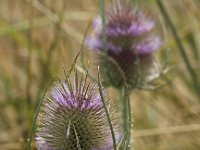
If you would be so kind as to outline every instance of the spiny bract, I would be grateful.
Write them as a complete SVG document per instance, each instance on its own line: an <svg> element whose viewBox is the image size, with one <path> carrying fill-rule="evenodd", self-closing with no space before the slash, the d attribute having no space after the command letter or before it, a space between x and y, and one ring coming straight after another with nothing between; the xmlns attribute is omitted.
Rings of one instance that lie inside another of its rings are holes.
<svg viewBox="0 0 200 150"><path fill-rule="evenodd" d="M90 82L88 84L88 78L83 75L78 77L76 70L73 85L68 77L65 81L59 81L55 82L48 92L47 92L39 113L37 120L36 142L38 149L43 150L109 150L113 149L113 142L111 133L110 128L106 114L102 103L97 84ZM116 118L114 110L107 100L106 102L108 107L116 138L118 142L120 139L119 126ZM105 97L105 91L103 91L104 95Z"/></svg>

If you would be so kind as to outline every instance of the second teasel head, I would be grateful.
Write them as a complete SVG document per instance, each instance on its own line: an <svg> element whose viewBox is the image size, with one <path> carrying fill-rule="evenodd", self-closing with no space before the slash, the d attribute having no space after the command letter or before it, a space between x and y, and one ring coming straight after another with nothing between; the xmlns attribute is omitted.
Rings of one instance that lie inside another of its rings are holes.
<svg viewBox="0 0 200 150"><path fill-rule="evenodd" d="M93 31L91 35L87 37L86 41L87 47L97 53L98 61L106 84L114 86L118 88L124 86L125 82L129 85L129 87L133 88L139 83L145 82L146 79L155 72L155 65L156 61L154 55L156 51L160 48L162 44L160 36L156 32L156 22L149 16L140 10L136 9L132 6L130 1L121 1L115 2L106 13L105 31L106 41L105 47L107 51L107 59L105 56L105 51L104 46L102 41L103 33L102 35L103 25L102 20L100 16L93 20Z"/></svg>

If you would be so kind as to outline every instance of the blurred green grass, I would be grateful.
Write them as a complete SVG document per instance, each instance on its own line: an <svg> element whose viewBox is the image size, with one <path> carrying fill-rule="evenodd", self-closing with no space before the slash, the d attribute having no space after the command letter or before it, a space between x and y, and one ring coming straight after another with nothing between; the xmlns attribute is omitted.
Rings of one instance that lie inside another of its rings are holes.
<svg viewBox="0 0 200 150"><path fill-rule="evenodd" d="M46 84L54 77L59 76L63 76L63 68L69 68L80 49L85 32L94 17L99 14L98 5L98 1L88 0L58 0L60 1L46 0L41 1L33 0L26 1L24 0L0 0L0 148L5 150L12 149L24 149L29 132L31 128L32 119L38 102L44 91ZM200 146L200 99L197 93L194 89L190 75L179 51L168 24L167 24L154 0L144 1L134 0L136 7L146 9L152 13L154 17L158 19L160 29L163 34L164 45L160 53L160 61L166 64L171 69L167 76L172 81L164 87L160 89L152 91L136 91L131 95L133 116L133 128L134 150L199 150ZM182 44L186 50L187 56L196 75L199 79L200 73L200 1L198 0L170 0L163 1L170 18L173 22ZM117 92L111 88L111 94L113 100L117 99ZM93 62L89 53L85 52L86 60Z"/></svg>

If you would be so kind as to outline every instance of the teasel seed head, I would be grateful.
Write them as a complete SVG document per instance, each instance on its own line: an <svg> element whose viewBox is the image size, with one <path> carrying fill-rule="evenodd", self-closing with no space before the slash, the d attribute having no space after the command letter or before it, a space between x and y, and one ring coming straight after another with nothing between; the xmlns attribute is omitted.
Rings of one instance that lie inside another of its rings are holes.
<svg viewBox="0 0 200 150"><path fill-rule="evenodd" d="M74 83L70 82L70 79L67 77L66 81L60 81L54 82L50 89L46 94L37 119L36 140L37 145L38 149L45 150L105 150L109 150L113 149L113 141L107 117L102 102L98 88L97 84L90 81L87 77L82 74L79 77L76 71L75 72ZM116 142L120 142L119 141L121 137L119 124L114 109L108 100L106 100L106 104L107 104L116 138ZM103 90L104 96L106 95L105 90Z"/></svg>
<svg viewBox="0 0 200 150"><path fill-rule="evenodd" d="M107 83L116 87L120 87L124 85L125 79L129 86L130 87L134 87L137 82L145 82L146 79L155 72L155 68L156 60L154 54L162 45L161 38L154 32L156 28L156 22L141 11L134 9L131 4L130 0L120 0L115 2L111 8L107 12L105 28L106 28L106 37L107 41L105 46L107 50L108 60L105 59L105 53L103 44L102 39L102 26L103 26L101 17L97 17L93 22L93 34L87 37L86 44L89 49L93 50L98 53L98 62L104 75L104 78ZM104 66L106 60L108 63ZM109 71L105 72L106 68Z"/></svg>

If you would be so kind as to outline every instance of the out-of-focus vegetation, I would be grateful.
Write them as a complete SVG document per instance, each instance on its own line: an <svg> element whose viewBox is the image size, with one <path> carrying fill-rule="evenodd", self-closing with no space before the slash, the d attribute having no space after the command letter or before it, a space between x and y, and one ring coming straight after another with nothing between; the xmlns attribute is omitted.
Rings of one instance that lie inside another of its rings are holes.
<svg viewBox="0 0 200 150"><path fill-rule="evenodd" d="M77 55L82 45L85 33L93 18L99 14L99 5L97 0L0 0L0 149L5 150L24 149L25 147L32 124L32 120L39 100L44 92L45 88L50 80L55 77L64 77L63 68L68 69L73 62L73 58ZM158 20L164 44L159 56L162 65L169 67L170 70L165 78L169 83L163 87L156 90L148 91L134 91L131 96L133 117L133 129L132 139L134 139L134 150L200 150L200 98L198 92L199 88L194 88L194 83L200 83L200 0L163 0L165 8L174 24L176 31L180 38L182 46L184 47L191 66L197 77L197 79L192 78L190 73L180 52L169 26L161 13L155 0L133 0L136 7L149 11ZM111 98L117 100L117 94L115 90L111 89ZM85 54L85 61L90 60L90 67L92 62L90 55L87 51Z"/></svg>

